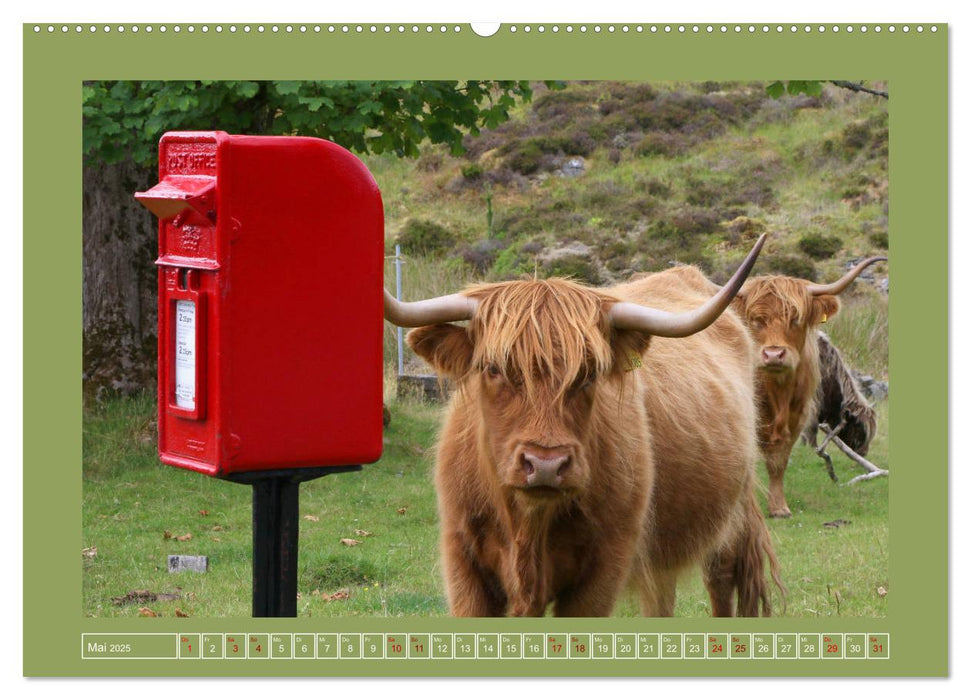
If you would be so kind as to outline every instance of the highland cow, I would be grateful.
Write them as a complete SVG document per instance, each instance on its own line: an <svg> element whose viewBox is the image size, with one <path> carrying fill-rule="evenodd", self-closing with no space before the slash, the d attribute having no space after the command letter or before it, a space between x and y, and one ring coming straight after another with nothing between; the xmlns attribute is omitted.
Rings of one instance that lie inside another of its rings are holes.
<svg viewBox="0 0 971 700"><path fill-rule="evenodd" d="M771 604L764 563L779 586L778 564L757 500L754 383L755 349L744 325L728 307L763 245L761 239L728 285L712 297L707 281L695 267L676 268L603 291L558 279L484 284L435 300L403 304L385 294L385 315L394 324L410 327L408 345L456 385L439 439L435 477L441 522L441 552L449 612L455 616L543 616L550 605L558 616L609 616L626 584L637 590L644 616L673 615L677 574L700 562L715 616L770 614ZM470 319L467 328L447 322Z"/></svg>
<svg viewBox="0 0 971 700"><path fill-rule="evenodd" d="M828 285L818 285L805 280L782 276L757 277L746 282L735 299L734 306L749 328L759 350L757 364L758 442L764 457L769 477L768 509L771 517L791 517L791 512L784 495L784 475L793 446L814 414L820 377L819 352L815 334L818 326L836 314L840 307L838 296L868 265L888 259L884 257L872 257L858 264L838 281Z"/></svg>

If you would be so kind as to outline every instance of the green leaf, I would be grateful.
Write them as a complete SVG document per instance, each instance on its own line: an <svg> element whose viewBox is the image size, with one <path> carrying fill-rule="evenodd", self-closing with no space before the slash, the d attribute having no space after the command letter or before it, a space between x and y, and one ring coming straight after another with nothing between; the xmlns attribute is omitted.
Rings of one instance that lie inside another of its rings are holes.
<svg viewBox="0 0 971 700"><path fill-rule="evenodd" d="M771 98L776 99L780 98L786 91L785 85L780 81L776 81L766 87L766 92Z"/></svg>
<svg viewBox="0 0 971 700"><path fill-rule="evenodd" d="M806 94L815 97L819 97L822 93L823 85L823 81L807 81L806 88Z"/></svg>
<svg viewBox="0 0 971 700"><path fill-rule="evenodd" d="M299 81L274 81L274 86L278 94L283 95L297 94L299 91L302 83Z"/></svg>
<svg viewBox="0 0 971 700"><path fill-rule="evenodd" d="M241 81L236 86L237 94L245 99L251 99L259 92L259 84L251 81Z"/></svg>

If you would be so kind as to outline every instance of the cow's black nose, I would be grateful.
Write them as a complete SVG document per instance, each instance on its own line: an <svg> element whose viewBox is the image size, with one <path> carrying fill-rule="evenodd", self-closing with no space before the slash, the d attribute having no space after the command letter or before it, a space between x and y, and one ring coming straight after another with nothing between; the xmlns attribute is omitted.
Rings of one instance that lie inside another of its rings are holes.
<svg viewBox="0 0 971 700"><path fill-rule="evenodd" d="M554 450L535 450L522 453L522 464L526 477L526 485L530 487L539 486L560 487L563 475L570 467L571 457L569 452Z"/></svg>

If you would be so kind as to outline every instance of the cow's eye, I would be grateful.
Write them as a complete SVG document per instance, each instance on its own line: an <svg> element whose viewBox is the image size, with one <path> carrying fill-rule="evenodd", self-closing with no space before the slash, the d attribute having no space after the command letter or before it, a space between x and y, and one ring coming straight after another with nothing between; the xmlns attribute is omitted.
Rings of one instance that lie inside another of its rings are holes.
<svg viewBox="0 0 971 700"><path fill-rule="evenodd" d="M568 393L575 395L592 387L595 381L595 376L590 375L578 378L571 386Z"/></svg>
<svg viewBox="0 0 971 700"><path fill-rule="evenodd" d="M495 379L502 377L502 374L498 366L494 364L487 365L486 372L490 378Z"/></svg>

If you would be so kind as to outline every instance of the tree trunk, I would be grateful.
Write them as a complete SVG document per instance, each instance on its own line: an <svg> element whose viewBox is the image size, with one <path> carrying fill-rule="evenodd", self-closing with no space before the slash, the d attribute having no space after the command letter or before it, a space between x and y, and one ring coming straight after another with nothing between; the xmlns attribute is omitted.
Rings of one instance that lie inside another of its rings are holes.
<svg viewBox="0 0 971 700"><path fill-rule="evenodd" d="M157 256L157 221L133 197L134 191L143 191L155 184L156 173L153 168L141 168L124 161L113 165L95 164L85 166L83 173L83 384L86 396L98 397L107 392L131 393L154 386L156 355L157 284L154 262Z"/></svg>

